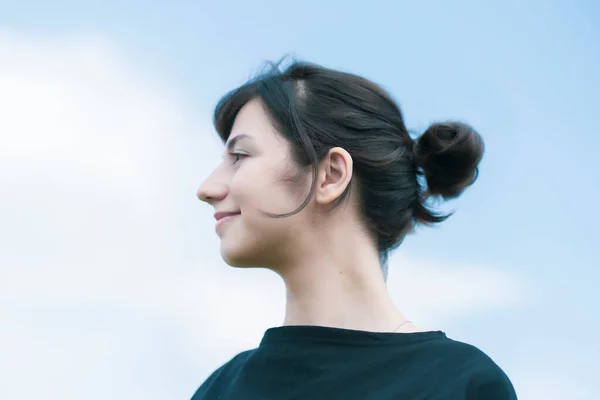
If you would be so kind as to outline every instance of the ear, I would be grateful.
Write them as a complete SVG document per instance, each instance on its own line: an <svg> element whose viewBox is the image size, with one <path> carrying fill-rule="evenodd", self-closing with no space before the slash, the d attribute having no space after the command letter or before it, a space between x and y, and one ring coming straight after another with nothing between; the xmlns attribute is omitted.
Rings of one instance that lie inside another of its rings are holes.
<svg viewBox="0 0 600 400"><path fill-rule="evenodd" d="M315 199L318 204L326 205L335 202L342 194L346 189L350 182L353 174L353 161L351 155L345 150L339 147L335 147L330 150L320 163L317 176L317 180L315 190Z"/></svg>

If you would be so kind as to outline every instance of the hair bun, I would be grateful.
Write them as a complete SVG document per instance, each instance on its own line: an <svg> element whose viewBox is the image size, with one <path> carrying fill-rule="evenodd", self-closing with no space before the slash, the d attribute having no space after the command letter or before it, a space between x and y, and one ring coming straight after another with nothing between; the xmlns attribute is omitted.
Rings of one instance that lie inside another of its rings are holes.
<svg viewBox="0 0 600 400"><path fill-rule="evenodd" d="M478 165L484 153L484 145L482 137L470 126L459 122L433 123L416 141L414 151L416 164L424 173L427 183L427 193L434 196L439 195L446 199L457 197L476 180L478 172Z"/></svg>

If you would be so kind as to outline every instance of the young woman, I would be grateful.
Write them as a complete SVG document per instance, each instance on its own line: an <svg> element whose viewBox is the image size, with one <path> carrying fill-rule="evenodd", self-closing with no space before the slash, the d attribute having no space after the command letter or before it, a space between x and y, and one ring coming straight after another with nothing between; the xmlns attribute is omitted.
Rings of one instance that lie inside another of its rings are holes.
<svg viewBox="0 0 600 400"><path fill-rule="evenodd" d="M217 105L214 117L216 129L227 147L223 161L198 189L198 198L213 206L223 259L231 266L268 268L280 275L286 286L286 311L283 326L267 329L258 348L241 353L215 371L196 392L192 400L225 399L256 400L309 399L445 399L500 400L517 399L507 375L488 357L475 347L450 339L441 331L421 331L396 308L386 290L386 257L417 224L435 224L448 217L432 210L426 201L434 195L446 199L456 197L475 180L484 148L481 136L465 123L447 122L433 124L417 139L410 138L398 105L381 87L361 77L311 64L294 62L282 71L277 66L226 95Z"/></svg>

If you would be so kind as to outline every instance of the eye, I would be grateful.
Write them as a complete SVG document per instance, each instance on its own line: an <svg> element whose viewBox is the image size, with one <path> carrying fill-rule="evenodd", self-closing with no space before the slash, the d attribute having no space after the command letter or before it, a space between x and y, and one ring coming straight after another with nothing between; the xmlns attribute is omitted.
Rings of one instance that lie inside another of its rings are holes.
<svg viewBox="0 0 600 400"><path fill-rule="evenodd" d="M235 164L245 157L247 157L247 154L235 152L230 154L233 161L233 164Z"/></svg>

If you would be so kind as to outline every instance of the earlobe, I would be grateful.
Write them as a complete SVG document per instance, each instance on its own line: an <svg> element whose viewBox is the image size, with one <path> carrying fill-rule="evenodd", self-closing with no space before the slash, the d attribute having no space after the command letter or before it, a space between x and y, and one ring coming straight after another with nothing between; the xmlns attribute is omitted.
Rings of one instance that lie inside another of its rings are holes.
<svg viewBox="0 0 600 400"><path fill-rule="evenodd" d="M320 163L315 194L315 200L320 204L330 204L336 201L345 191L351 180L353 172L353 161L351 155L345 150L339 147L335 147L330 150Z"/></svg>

